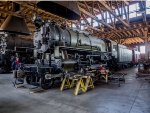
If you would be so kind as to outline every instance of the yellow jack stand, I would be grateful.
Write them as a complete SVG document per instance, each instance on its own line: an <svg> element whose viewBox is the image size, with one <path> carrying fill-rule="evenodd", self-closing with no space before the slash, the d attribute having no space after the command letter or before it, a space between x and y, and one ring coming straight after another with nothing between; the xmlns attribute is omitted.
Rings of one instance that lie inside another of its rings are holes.
<svg viewBox="0 0 150 113"><path fill-rule="evenodd" d="M78 82L77 81L76 87L74 91L74 95L78 95L78 94L81 89L82 92L86 92L88 88L94 88L93 81L91 77L92 76L83 76L81 77L80 78Z"/></svg>
<svg viewBox="0 0 150 113"><path fill-rule="evenodd" d="M60 89L62 91L67 88L67 89L70 88L71 88L71 83L69 77L65 77L62 82Z"/></svg>
<svg viewBox="0 0 150 113"><path fill-rule="evenodd" d="M73 78L71 84L71 88L74 87L77 83L79 79L80 78Z"/></svg>
<svg viewBox="0 0 150 113"><path fill-rule="evenodd" d="M69 77L65 77L62 82L60 89L62 91L65 89L69 89L74 87L79 79L79 77L82 75L75 75L77 76Z"/></svg>
<svg viewBox="0 0 150 113"><path fill-rule="evenodd" d="M102 77L104 78L106 83L108 83L108 73L101 73Z"/></svg>

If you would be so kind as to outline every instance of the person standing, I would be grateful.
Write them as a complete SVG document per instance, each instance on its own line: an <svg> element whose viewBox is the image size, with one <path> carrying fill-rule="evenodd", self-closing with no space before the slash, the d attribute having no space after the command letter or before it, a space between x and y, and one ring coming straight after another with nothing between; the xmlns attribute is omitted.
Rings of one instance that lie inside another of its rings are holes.
<svg viewBox="0 0 150 113"><path fill-rule="evenodd" d="M13 77L13 82L14 86L19 84L23 84L23 80L19 78L19 74L20 76L19 72L20 66L21 66L20 61L18 56L16 55L17 56L12 58L12 63Z"/></svg>
<svg viewBox="0 0 150 113"><path fill-rule="evenodd" d="M13 56L11 59L11 63L12 61L11 66L13 73L13 78L16 79L17 78L16 69L16 58Z"/></svg>
<svg viewBox="0 0 150 113"><path fill-rule="evenodd" d="M16 62L15 60L16 64L16 70L18 70L20 63L18 55L16 58Z"/></svg>

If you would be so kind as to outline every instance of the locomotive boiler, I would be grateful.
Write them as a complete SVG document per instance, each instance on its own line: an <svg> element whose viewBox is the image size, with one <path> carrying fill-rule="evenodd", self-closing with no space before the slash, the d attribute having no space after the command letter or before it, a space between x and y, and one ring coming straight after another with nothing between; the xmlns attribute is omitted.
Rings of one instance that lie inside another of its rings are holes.
<svg viewBox="0 0 150 113"><path fill-rule="evenodd" d="M61 51L57 51L58 50L63 50L64 47L64 50L71 50L88 52L90 53L91 51L94 55L94 51L95 52L101 53L101 59L104 60L104 55L106 61L108 59L107 54L108 48L107 48L105 40L92 36L90 34L76 30L70 29L69 28L63 29L61 28L57 25L51 22L42 22L36 23L36 21L35 20L35 24L37 27L37 31L35 32L34 39L34 45L37 51L37 53L42 53L51 52L51 54L54 54L55 58L57 55L57 57L61 55L62 57ZM43 20L39 20L37 21L41 21ZM57 50L56 49L57 47ZM55 51L52 51L53 50ZM59 54L56 54L57 53Z"/></svg>

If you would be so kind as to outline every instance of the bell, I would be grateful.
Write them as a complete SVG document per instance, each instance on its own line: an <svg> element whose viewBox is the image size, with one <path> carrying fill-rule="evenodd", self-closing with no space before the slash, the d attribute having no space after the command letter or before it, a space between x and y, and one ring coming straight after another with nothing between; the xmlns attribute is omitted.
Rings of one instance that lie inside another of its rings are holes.
<svg viewBox="0 0 150 113"><path fill-rule="evenodd" d="M80 12L78 7L76 1L41 1L37 3L37 7L41 9L51 13L67 19L72 20L76 20L80 19Z"/></svg>
<svg viewBox="0 0 150 113"><path fill-rule="evenodd" d="M1 26L0 31L5 32L13 33L23 35L30 35L30 33L25 21L24 18L14 16L10 15L6 18L6 19Z"/></svg>

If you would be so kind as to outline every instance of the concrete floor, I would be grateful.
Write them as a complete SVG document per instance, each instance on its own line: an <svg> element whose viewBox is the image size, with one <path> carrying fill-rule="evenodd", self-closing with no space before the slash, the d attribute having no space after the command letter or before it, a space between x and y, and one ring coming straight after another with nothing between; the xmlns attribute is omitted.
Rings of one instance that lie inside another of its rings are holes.
<svg viewBox="0 0 150 113"><path fill-rule="evenodd" d="M73 90L66 90L62 92L60 92L59 88L53 88L47 91L39 93L30 93L29 89L23 88L14 88L11 82L11 74L1 74L0 77L0 113L150 113L150 83L144 79L135 79L135 72L138 70L134 68L126 70L123 71L129 73L126 77L126 83L121 85L121 87L119 87L115 84L100 84L94 87L96 88L87 92L87 93L76 96L73 95Z"/></svg>

